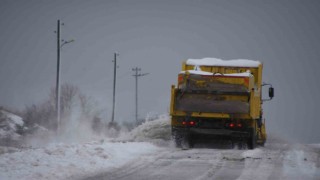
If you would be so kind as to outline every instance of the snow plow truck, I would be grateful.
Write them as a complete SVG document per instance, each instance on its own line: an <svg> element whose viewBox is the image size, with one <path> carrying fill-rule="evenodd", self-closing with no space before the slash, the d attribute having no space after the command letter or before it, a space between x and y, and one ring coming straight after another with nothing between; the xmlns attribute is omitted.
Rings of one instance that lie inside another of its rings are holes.
<svg viewBox="0 0 320 180"><path fill-rule="evenodd" d="M171 99L170 108L172 137L177 147L188 148L192 147L196 140L217 138L218 139L228 139L233 145L240 143L242 148L244 144L249 149L253 149L258 145L264 145L267 137L265 125L265 120L263 117L262 102L270 100L274 97L274 89L271 84L262 83L262 73L263 65L260 61L246 60L223 60L212 58L205 58L203 59L190 59L182 62L182 70L178 75L178 79L177 86L172 85L171 90ZM262 99L262 90L263 86L268 86L269 96L267 99Z"/></svg>

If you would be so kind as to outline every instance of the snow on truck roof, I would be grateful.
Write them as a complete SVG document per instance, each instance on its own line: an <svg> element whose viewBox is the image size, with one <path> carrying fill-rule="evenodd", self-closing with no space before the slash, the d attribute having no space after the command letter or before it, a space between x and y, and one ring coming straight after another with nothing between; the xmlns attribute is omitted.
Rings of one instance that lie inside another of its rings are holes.
<svg viewBox="0 0 320 180"><path fill-rule="evenodd" d="M229 60L225 60L214 58L204 58L202 59L188 59L186 62L187 65L204 66L221 66L240 67L258 67L261 63L262 62L251 60L243 59Z"/></svg>
<svg viewBox="0 0 320 180"><path fill-rule="evenodd" d="M187 70L188 73L196 75L212 76L215 75L219 76L235 77L249 77L253 76L250 72L236 73L228 74L224 74L216 73L216 74L209 72L198 70ZM186 71L181 71L180 74L186 74Z"/></svg>

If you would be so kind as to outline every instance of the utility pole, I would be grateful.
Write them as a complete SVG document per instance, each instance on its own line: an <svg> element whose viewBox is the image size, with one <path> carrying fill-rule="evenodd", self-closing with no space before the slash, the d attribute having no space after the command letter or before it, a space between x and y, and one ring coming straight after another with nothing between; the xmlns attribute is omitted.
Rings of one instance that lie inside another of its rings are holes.
<svg viewBox="0 0 320 180"><path fill-rule="evenodd" d="M60 51L63 45L67 44L75 41L73 39L68 41L62 40L62 44L61 45L60 30L61 30L60 25L62 25L63 25L63 23L61 24L59 19L58 21L57 19L57 31L54 32L57 34L57 66L56 83L56 92L55 90L56 95L55 100L55 104L57 120L57 134L59 131L61 118L60 113L60 77L60 65L61 67L60 58Z"/></svg>
<svg viewBox="0 0 320 180"><path fill-rule="evenodd" d="M119 56L119 54L118 53L114 53L114 61L113 59L114 65L114 73L113 88L113 104L112 115L111 124L113 124L115 115L115 99L116 83L116 77L117 61L117 56Z"/></svg>
<svg viewBox="0 0 320 180"><path fill-rule="evenodd" d="M56 104L57 122L57 132L59 132L60 116L60 20L58 20L57 23L57 32L56 30L57 36L57 66L56 89Z"/></svg>
<svg viewBox="0 0 320 180"><path fill-rule="evenodd" d="M142 74L138 72L141 71L141 68L135 67L137 68L132 68L132 71L135 71L135 74L133 75L135 78L135 112L136 124L138 124L138 77L141 77L149 74L150 73L146 73Z"/></svg>

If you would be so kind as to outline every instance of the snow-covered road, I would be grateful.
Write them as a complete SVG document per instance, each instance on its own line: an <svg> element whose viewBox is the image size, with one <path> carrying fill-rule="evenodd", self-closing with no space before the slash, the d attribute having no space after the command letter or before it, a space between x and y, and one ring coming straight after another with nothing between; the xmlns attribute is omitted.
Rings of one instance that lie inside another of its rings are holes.
<svg viewBox="0 0 320 180"><path fill-rule="evenodd" d="M293 144L282 140L269 138L265 146L257 148L253 150L246 150L230 149L231 145L230 142L200 143L196 144L194 149L187 150L183 150L173 147L173 143L170 140L170 127L168 117L164 117L154 121L147 122L136 128L132 131L117 138L104 138L87 142L79 142L75 143L65 142L54 142L38 147L19 148L5 147L0 147L0 180L58 180L72 179L75 180L94 180L98 179L111 180L147 180L151 179L172 180L205 180L209 179L268 180L275 180L279 179L292 180L320 180L320 145L311 145Z"/></svg>
<svg viewBox="0 0 320 180"><path fill-rule="evenodd" d="M272 180L281 179L294 180L309 179L320 180L320 148L303 145L292 145L274 142L276 143L269 143L264 147L251 150L222 149L208 148L202 148L200 147L189 150L183 150L172 148L166 148L159 152L133 160L120 167L110 169L103 173L82 179L88 180L104 179L105 180L158 180L168 179L173 180L200 180L215 179L262 180Z"/></svg>

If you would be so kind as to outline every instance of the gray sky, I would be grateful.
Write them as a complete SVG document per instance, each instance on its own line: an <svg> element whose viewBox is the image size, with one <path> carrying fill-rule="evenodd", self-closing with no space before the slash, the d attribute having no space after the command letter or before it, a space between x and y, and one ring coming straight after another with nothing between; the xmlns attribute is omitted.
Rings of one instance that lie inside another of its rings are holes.
<svg viewBox="0 0 320 180"><path fill-rule="evenodd" d="M55 1L43 0L0 0L0 83L0 105L22 109L27 105L40 102L47 98L50 88L55 86L56 68L56 31L57 18L66 24L62 28L62 39L76 39L74 43L64 46L62 50L62 82L71 83L79 87L81 91L97 100L102 108L106 109L106 116L111 117L113 58L114 51L120 52L118 75L116 120L134 120L134 81L132 68L137 66L142 68L142 72L152 73L139 79L140 99L140 116L144 117L148 112L161 113L168 112L171 84L176 83L177 74L180 70L182 59L193 58L214 57L224 59L236 59L240 58L258 60L264 62L264 81L274 84L276 96L274 100L264 104L264 109L268 131L294 140L308 142L320 142L320 121L317 114L320 98L319 93L320 43L320 1L313 0L270 0L266 1L252 0L233 1L203 0L176 1L166 0L94 0L90 1L80 0L59 0Z"/></svg>

